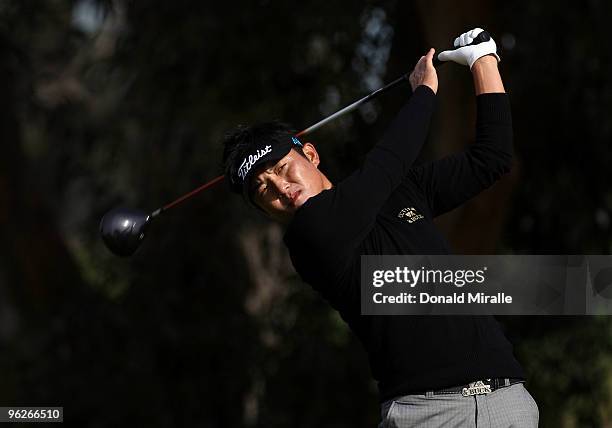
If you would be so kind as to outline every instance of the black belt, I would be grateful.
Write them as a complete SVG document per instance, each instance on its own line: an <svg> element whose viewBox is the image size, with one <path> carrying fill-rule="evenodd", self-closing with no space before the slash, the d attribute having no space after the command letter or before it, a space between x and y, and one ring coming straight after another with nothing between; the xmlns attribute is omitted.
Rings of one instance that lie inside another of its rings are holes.
<svg viewBox="0 0 612 428"><path fill-rule="evenodd" d="M490 393L498 389L515 384L524 382L524 379L518 378L494 378L492 379L485 379L454 387L420 393L423 395L433 395L456 394L461 394L466 397L468 396L486 394Z"/></svg>

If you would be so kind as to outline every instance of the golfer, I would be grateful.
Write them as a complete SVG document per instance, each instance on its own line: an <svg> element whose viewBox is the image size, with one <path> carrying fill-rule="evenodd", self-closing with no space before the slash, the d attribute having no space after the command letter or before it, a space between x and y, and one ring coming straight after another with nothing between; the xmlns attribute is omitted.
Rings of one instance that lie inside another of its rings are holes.
<svg viewBox="0 0 612 428"><path fill-rule="evenodd" d="M275 122L236 128L224 141L224 164L231 187L251 204L287 227L284 238L296 271L336 309L360 340L367 351L373 376L378 382L381 405L382 426L399 427L428 426L537 427L539 415L537 405L523 385L525 375L497 321L492 316L363 316L360 312L360 256L374 254L450 254L452 249L433 223L434 218L460 205L490 186L510 169L512 157L512 131L510 105L498 69L498 58L494 40L468 46L482 29L474 29L457 37L454 50L442 52L437 58L469 66L475 86L477 113L475 141L464 151L427 164L413 165L425 140L435 104L439 81L432 63L434 50L430 49L417 63L409 78L414 93L390 125L382 140L371 149L360 168L338 183L332 183L320 169L320 156L312 144L300 141L288 126Z"/></svg>

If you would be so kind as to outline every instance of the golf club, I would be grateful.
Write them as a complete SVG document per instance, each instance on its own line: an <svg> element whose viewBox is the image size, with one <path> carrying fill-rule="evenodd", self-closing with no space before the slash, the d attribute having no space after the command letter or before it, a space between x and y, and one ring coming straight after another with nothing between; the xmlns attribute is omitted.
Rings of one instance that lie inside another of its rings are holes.
<svg viewBox="0 0 612 428"><path fill-rule="evenodd" d="M152 220L162 213L222 181L225 176L221 175L215 178L168 204L148 214L141 210L119 207L107 212L103 217L100 224L100 233L104 242L111 252L119 256L125 257L130 256L138 249L146 234L146 231ZM312 133L329 122L354 110L375 98L409 81L409 73L407 73L392 82L345 107L296 134L299 137ZM490 40L490 34L483 30L469 45L473 45ZM438 60L436 55L433 66L438 67L445 63Z"/></svg>

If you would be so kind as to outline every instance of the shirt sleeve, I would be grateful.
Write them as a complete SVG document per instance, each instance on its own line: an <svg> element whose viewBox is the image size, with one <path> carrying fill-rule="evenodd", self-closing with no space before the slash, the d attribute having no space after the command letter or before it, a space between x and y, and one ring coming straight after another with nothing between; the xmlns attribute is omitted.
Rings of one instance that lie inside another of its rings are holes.
<svg viewBox="0 0 612 428"><path fill-rule="evenodd" d="M412 168L408 176L423 192L434 217L450 211L494 184L497 180L510 171L512 163L512 124L510 104L507 94L501 93L488 93L477 96L477 117L475 142L461 152Z"/></svg>
<svg viewBox="0 0 612 428"><path fill-rule="evenodd" d="M324 191L306 201L296 213L285 236L285 241L292 250L292 260L305 281L314 284L321 284L342 274L346 268L347 262L351 260L358 245L372 228L381 209L392 193L403 183L425 140L435 104L435 93L428 87L423 85L416 88L410 99L393 120L383 138L368 153L362 166L331 189ZM315 255L318 261L314 270L310 265ZM344 291L339 289L334 291L340 293Z"/></svg>

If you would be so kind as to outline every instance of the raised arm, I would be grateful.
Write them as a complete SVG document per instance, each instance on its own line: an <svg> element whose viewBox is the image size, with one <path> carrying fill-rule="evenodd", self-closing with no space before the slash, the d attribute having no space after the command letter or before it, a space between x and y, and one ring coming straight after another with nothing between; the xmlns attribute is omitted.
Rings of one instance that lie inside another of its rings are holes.
<svg viewBox="0 0 612 428"><path fill-rule="evenodd" d="M432 63L433 50L430 50L417 64L410 78L414 93L392 122L384 136L368 153L362 166L331 189L323 192L309 202L308 217L301 215L297 212L286 236L289 242L298 237L301 244L301 252L307 250L313 254L318 254L320 260L325 260L330 271L337 271L357 245L370 230L383 205L389 197L405 179L425 140L435 103L435 92L437 88L437 76Z"/></svg>
<svg viewBox="0 0 612 428"><path fill-rule="evenodd" d="M428 200L433 216L437 216L453 209L492 185L502 176L510 170L512 162L512 125L510 105L498 68L498 57L495 52L495 42L491 39L492 46L479 57L470 62L461 58L456 60L457 55L448 54L449 59L470 66L473 77L477 108L477 117L475 142L464 151L412 169L409 176L424 192ZM469 47L457 49L451 53L469 49ZM471 52L464 52L465 56ZM460 37L471 33L466 33Z"/></svg>
<svg viewBox="0 0 612 428"><path fill-rule="evenodd" d="M373 222L380 209L390 195L401 183L417 157L426 138L435 103L435 96L438 86L437 74L432 62L434 50L430 49L427 54L419 60L409 78L414 93L408 102L401 110L388 128L382 140L377 143L366 156L363 166L337 185L338 210L359 208L359 212L354 214L355 222L354 226L359 229L364 227L364 223Z"/></svg>

